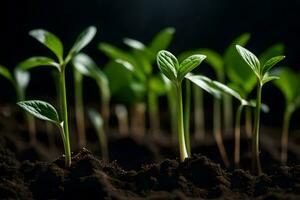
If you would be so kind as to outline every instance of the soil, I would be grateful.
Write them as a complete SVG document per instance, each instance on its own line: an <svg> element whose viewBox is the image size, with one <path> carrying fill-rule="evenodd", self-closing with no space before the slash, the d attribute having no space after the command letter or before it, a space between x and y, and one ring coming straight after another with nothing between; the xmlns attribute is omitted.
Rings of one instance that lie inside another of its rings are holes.
<svg viewBox="0 0 300 200"><path fill-rule="evenodd" d="M192 140L192 148L193 156L180 163L178 159L178 145L174 144L167 134L146 135L142 137L120 136L116 131L112 131L108 134L110 162L102 160L97 138L91 130L87 130L88 140L88 149L84 148L75 150L72 154L72 164L70 168L64 168L64 161L62 145L58 134L53 134L55 144L51 146L46 133L38 132L37 136L38 142L33 145L29 145L27 132L20 127L11 126L9 122L4 122L6 126L0 125L0 199L226 199L230 200L241 199L300 199L300 147L300 139L299 134L292 134L289 145L289 161L287 166L281 166L280 161L280 146L278 130L270 129L263 129L261 136L261 159L264 173L260 176L253 176L249 171L251 156L249 152L251 141L245 137L241 139L241 161L240 170L232 167L226 168L222 161L213 137L209 133L203 141ZM224 143L232 164L234 140L231 136L225 136Z"/></svg>

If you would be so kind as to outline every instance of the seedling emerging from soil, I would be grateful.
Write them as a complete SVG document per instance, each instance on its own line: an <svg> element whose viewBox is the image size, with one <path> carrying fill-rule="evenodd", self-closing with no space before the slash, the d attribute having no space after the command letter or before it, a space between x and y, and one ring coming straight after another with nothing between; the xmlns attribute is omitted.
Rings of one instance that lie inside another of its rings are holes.
<svg viewBox="0 0 300 200"><path fill-rule="evenodd" d="M109 108L110 98L109 84L106 76L100 69L92 59L85 54L81 53L74 57L72 62L74 66L74 73L75 93L76 115L77 124L79 135L79 143L81 147L86 145L85 139L84 112L83 105L82 82L82 76L86 76L94 79L99 89L99 93L101 98L101 111L103 118L105 130L108 130L109 124L109 120L110 112Z"/></svg>
<svg viewBox="0 0 300 200"><path fill-rule="evenodd" d="M235 46L237 50L240 55L249 66L257 78L257 90L256 105L254 127L252 138L252 169L255 174L261 174L262 171L261 168L259 156L259 132L260 118L261 102L261 98L262 88L264 84L268 82L278 78L277 76L273 76L269 74L270 69L272 68L279 62L285 58L284 56L279 56L273 57L268 60L262 65L256 56L248 50L238 45Z"/></svg>
<svg viewBox="0 0 300 200"><path fill-rule="evenodd" d="M29 34L49 49L55 54L57 58L57 62L51 58L45 57L33 57L21 63L20 67L25 70L40 66L53 66L58 70L59 74L59 83L61 115L61 119L63 126L64 132L63 130L64 135L63 138L65 154L65 164L68 168L71 164L71 152L69 134L68 118L67 105L66 84L65 79L65 70L68 63L92 40L96 33L96 27L87 27L79 36L75 42L73 46L65 58L63 58L63 46L59 38L53 34L45 30L39 29L30 31ZM41 106L48 107L41 104L36 104L36 109L44 109L38 107Z"/></svg>
<svg viewBox="0 0 300 200"><path fill-rule="evenodd" d="M181 85L182 81L185 77L185 75L191 71L199 65L206 57L205 55L201 55L199 54L190 56L183 61L179 64L177 58L171 53L167 51L163 50L157 54L157 63L160 70L171 82L175 85L177 93L178 121L178 136L180 152L180 160L184 162L184 159L188 157L187 146L185 139L184 125L183 118L183 114L182 93L182 87Z"/></svg>
<svg viewBox="0 0 300 200"><path fill-rule="evenodd" d="M14 88L16 93L17 98L17 102L20 101L24 101L25 97L26 89L28 85L30 80L30 73L21 69L17 66L14 71L14 75L5 67L0 65L0 75L1 75L5 78L10 81ZM35 135L36 131L34 118L26 113L25 116L26 122L27 120L28 129L30 136L30 143L34 144L36 141L36 137Z"/></svg>
<svg viewBox="0 0 300 200"><path fill-rule="evenodd" d="M108 161L109 158L107 141L106 136L104 130L104 122L99 112L98 112L94 109L89 109L88 111L88 115L91 122L93 126L96 131L99 140L100 148L101 146L101 151L103 159L103 160Z"/></svg>
<svg viewBox="0 0 300 200"><path fill-rule="evenodd" d="M286 102L283 120L283 127L281 141L281 148L282 146L281 155L281 160L283 164L286 164L288 155L287 156L288 142L289 126L291 117L294 112L300 107L300 75L295 73L290 69L286 67L282 67L277 70L274 70L273 75L276 75L280 77L280 79L274 81L274 83L279 89L281 91L285 98L285 104Z"/></svg>

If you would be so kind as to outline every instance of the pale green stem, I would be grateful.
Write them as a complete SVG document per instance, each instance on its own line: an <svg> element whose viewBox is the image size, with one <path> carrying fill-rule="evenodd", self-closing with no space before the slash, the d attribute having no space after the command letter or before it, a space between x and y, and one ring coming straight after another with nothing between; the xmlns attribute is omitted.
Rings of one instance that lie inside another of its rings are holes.
<svg viewBox="0 0 300 200"><path fill-rule="evenodd" d="M252 170L254 174L256 174L260 175L262 172L259 155L259 140L260 122L260 118L261 102L262 84L259 83L257 86L257 92L256 103L255 116L254 127L253 131L252 144Z"/></svg>
<svg viewBox="0 0 300 200"><path fill-rule="evenodd" d="M61 104L62 121L64 122L63 128L64 130L65 140L64 144L65 156L65 165L66 167L70 167L71 165L71 151L69 135L68 117L67 106L66 84L65 81L65 67L64 64L61 68L60 77L60 90L61 94L60 94L62 106Z"/></svg>
<svg viewBox="0 0 300 200"><path fill-rule="evenodd" d="M176 142L177 138L176 133L177 135L177 110L176 101L174 101L174 96L176 95L176 91L173 85L167 93L168 106L170 115L170 123L171 127L172 141L175 142Z"/></svg>
<svg viewBox="0 0 300 200"><path fill-rule="evenodd" d="M160 129L159 118L159 113L158 98L156 94L151 90L149 90L148 93L148 109L149 113L150 127L150 131L153 133L158 130Z"/></svg>
<svg viewBox="0 0 300 200"><path fill-rule="evenodd" d="M250 107L246 107L245 114L245 126L246 134L247 138L251 138L252 132L252 108Z"/></svg>
<svg viewBox="0 0 300 200"><path fill-rule="evenodd" d="M178 116L177 120L178 124L178 137L180 153L180 161L183 162L187 157L188 159L188 154L186 148L185 137L184 130L183 113L182 97L182 93L181 84L177 84L176 86L177 92L177 98Z"/></svg>
<svg viewBox="0 0 300 200"><path fill-rule="evenodd" d="M189 80L187 78L185 81L186 90L184 91L186 92L185 99L184 116L184 126L185 140L187 152L190 157L191 155L190 138L190 118L191 100L191 84Z"/></svg>

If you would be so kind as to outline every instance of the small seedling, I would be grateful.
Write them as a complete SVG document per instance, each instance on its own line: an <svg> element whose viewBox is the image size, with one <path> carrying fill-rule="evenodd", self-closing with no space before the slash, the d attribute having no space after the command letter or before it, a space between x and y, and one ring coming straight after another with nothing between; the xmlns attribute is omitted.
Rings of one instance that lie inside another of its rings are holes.
<svg viewBox="0 0 300 200"><path fill-rule="evenodd" d="M101 146L101 151L103 159L103 160L108 161L109 158L107 141L106 136L104 130L104 123L103 119L100 114L99 112L98 112L94 109L89 109L88 111L88 115L91 122L93 126L96 131L99 140L100 148Z"/></svg>
<svg viewBox="0 0 300 200"><path fill-rule="evenodd" d="M254 128L252 138L252 168L253 172L257 174L261 174L262 173L260 161L259 156L259 134L260 120L261 100L262 88L264 84L268 82L277 79L279 77L270 75L269 72L276 64L285 58L284 56L279 56L273 57L269 59L262 65L256 56L248 50L238 45L235 46L237 50L240 55L251 69L256 76L257 78L257 87L256 106L254 124Z"/></svg>
<svg viewBox="0 0 300 200"><path fill-rule="evenodd" d="M0 75L1 75L11 82L15 90L17 98L17 102L20 101L24 101L25 99L26 87L27 89L30 79L30 73L21 69L17 66L14 71L14 75L5 67L0 65ZM34 118L26 113L25 116L26 122L27 120L28 129L30 136L30 143L33 144L36 142L36 131Z"/></svg>
<svg viewBox="0 0 300 200"><path fill-rule="evenodd" d="M160 70L171 82L175 85L177 93L177 97L178 125L178 137L180 153L180 160L184 162L184 159L188 157L187 146L185 139L184 124L183 119L183 115L182 92L182 81L185 77L185 75L191 71L199 65L206 57L205 55L201 55L199 54L190 56L183 61L179 64L177 58L171 53L167 51L163 50L157 54L157 63Z"/></svg>
<svg viewBox="0 0 300 200"><path fill-rule="evenodd" d="M294 72L290 69L286 67L283 67L273 71L272 74L280 77L280 79L274 81L274 83L285 97L285 108L283 120L283 125L281 141L281 160L283 164L286 164L288 155L287 151L288 149L288 142L289 128L290 120L292 115L300 106L300 75Z"/></svg>
<svg viewBox="0 0 300 200"><path fill-rule="evenodd" d="M106 76L100 69L92 59L85 54L81 53L74 57L72 62L74 67L74 86L75 84L74 90L75 94L76 114L77 124L80 138L79 139L80 146L85 146L85 138L84 115L82 87L82 76L86 76L92 78L96 83L99 89L99 93L101 98L101 111L103 118L105 129L107 131L109 127L109 123L110 109L109 111L110 103L110 96L109 85L108 80Z"/></svg>
<svg viewBox="0 0 300 200"><path fill-rule="evenodd" d="M73 46L65 58L63 58L63 46L59 38L53 34L45 30L39 29L30 31L29 34L34 38L44 45L54 53L57 57L57 61L47 57L33 57L28 59L19 65L23 70L27 70L35 67L44 66L50 66L54 67L58 70L59 74L59 80L60 102L61 120L63 125L64 133L63 139L65 154L65 164L68 168L71 164L71 151L69 135L68 115L67 106L66 84L65 77L65 70L68 63L92 40L96 33L96 27L87 27L79 36L75 42ZM48 104L44 105L39 103L34 105L37 110L42 109L45 107L47 108ZM25 109L23 105L24 109L34 115L34 113L30 112L30 109ZM40 108L39 106L44 106ZM51 105L51 110L53 107Z"/></svg>

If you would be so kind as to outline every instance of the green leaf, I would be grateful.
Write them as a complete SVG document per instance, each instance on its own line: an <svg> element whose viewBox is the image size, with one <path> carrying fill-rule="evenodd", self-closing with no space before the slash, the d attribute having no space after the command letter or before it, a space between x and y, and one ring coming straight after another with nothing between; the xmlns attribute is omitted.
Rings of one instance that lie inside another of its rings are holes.
<svg viewBox="0 0 300 200"><path fill-rule="evenodd" d="M256 82L256 77L255 75L244 60L239 55L236 50L235 45L245 46L248 42L250 38L250 34L249 33L245 33L234 39L234 40L228 47L225 51L223 58L224 60L224 66L225 72L230 81L235 84L242 88L243 92L247 96L248 96L255 86Z"/></svg>
<svg viewBox="0 0 300 200"><path fill-rule="evenodd" d="M195 68L200 65L200 64L206 57L205 55L197 54L195 55L193 55L187 58L183 61L180 64L179 69L177 73L177 79L178 81L182 81L186 74L190 72Z"/></svg>
<svg viewBox="0 0 300 200"><path fill-rule="evenodd" d="M37 29L29 32L29 35L36 39L41 43L51 50L57 57L60 63L63 59L63 46L59 38L52 33L42 29Z"/></svg>
<svg viewBox="0 0 300 200"><path fill-rule="evenodd" d="M119 59L126 61L133 65L135 65L135 59L128 53L110 44L106 43L100 43L98 47L105 55L114 60Z"/></svg>
<svg viewBox="0 0 300 200"><path fill-rule="evenodd" d="M265 73L261 81L261 84L264 85L264 84L273 80L279 79L279 77L277 76L272 76L267 73Z"/></svg>
<svg viewBox="0 0 300 200"><path fill-rule="evenodd" d="M124 38L123 42L130 47L134 49L140 50L144 50L145 49L145 45L141 42L137 40L129 38Z"/></svg>
<svg viewBox="0 0 300 200"><path fill-rule="evenodd" d="M12 75L9 70L5 67L1 65L0 66L0 75L1 75L5 78L12 82L14 82L14 77L13 79Z"/></svg>
<svg viewBox="0 0 300 200"><path fill-rule="evenodd" d="M28 70L35 67L44 66L51 66L56 67L59 71L60 69L59 64L54 61L53 59L46 57L32 57L20 62L17 66L17 67L24 70Z"/></svg>
<svg viewBox="0 0 300 200"><path fill-rule="evenodd" d="M106 99L109 99L110 97L109 86L108 80L106 76L100 69L92 59L87 55L83 53L80 53L76 55L72 61L73 64L76 70L80 72L81 74L91 78L95 80L100 88L101 88L102 94L103 95L104 95Z"/></svg>
<svg viewBox="0 0 300 200"><path fill-rule="evenodd" d="M85 47L89 44L96 34L97 30L96 27L92 26L89 26L91 27L86 28L77 38L67 57L67 58L71 59L77 54Z"/></svg>
<svg viewBox="0 0 300 200"><path fill-rule="evenodd" d="M146 81L146 77L144 73L138 68L135 66L134 66L130 63L124 60L120 59L116 59L115 62L119 63L122 66L131 72L135 78L137 78L139 81L144 82Z"/></svg>
<svg viewBox="0 0 300 200"><path fill-rule="evenodd" d="M262 74L262 75L269 71L272 67L285 58L285 56L278 56L274 57L270 59L263 65Z"/></svg>
<svg viewBox="0 0 300 200"><path fill-rule="evenodd" d="M163 75L162 74L158 74L158 75L150 77L149 82L149 89L153 91L158 95L162 95L165 94L168 89L169 86L166 84L163 78Z"/></svg>
<svg viewBox="0 0 300 200"><path fill-rule="evenodd" d="M50 104L46 102L38 100L32 100L28 101L22 101L17 103L17 105L34 116L40 119L48 121L53 123L57 125L61 125L60 124L59 116L55 108Z"/></svg>
<svg viewBox="0 0 300 200"><path fill-rule="evenodd" d="M289 103L293 101L294 101L298 94L300 94L300 80L296 73L289 68L287 67L282 67L272 71L270 72L272 73L270 74L281 77L279 79L274 81L274 83L284 96L287 102Z"/></svg>
<svg viewBox="0 0 300 200"><path fill-rule="evenodd" d="M284 45L280 43L273 45L265 50L260 54L259 59L261 63L265 63L270 58L274 57L278 55L283 55L284 53Z"/></svg>
<svg viewBox="0 0 300 200"><path fill-rule="evenodd" d="M236 91L232 89L224 84L217 81L212 81L213 84L212 85L218 90L223 93L234 97L239 100L242 104L247 104L247 101L242 98L240 94Z"/></svg>
<svg viewBox="0 0 300 200"><path fill-rule="evenodd" d="M236 45L236 48L238 52L240 55L252 70L259 79L260 77L260 63L258 59L253 53L241 46L240 45Z"/></svg>
<svg viewBox="0 0 300 200"><path fill-rule="evenodd" d="M206 91L212 95L216 98L220 99L222 97L222 93L214 87L212 80L207 77L200 75L191 75L189 74L185 77L188 79L196 85Z"/></svg>
<svg viewBox="0 0 300 200"><path fill-rule="evenodd" d="M177 81L177 70L179 70L179 64L177 58L171 53L167 51L163 50L162 50L158 52L157 57L157 63L160 70L168 79L172 81L172 82Z"/></svg>
<svg viewBox="0 0 300 200"><path fill-rule="evenodd" d="M160 50L162 50L167 49L169 46L173 38L175 31L175 29L171 27L169 27L162 30L153 38L148 47L148 49L152 52L153 56L154 60L156 55Z"/></svg>
<svg viewBox="0 0 300 200"><path fill-rule="evenodd" d="M29 72L19 68L15 68L14 73L15 78L16 82L21 89L24 90L26 89L30 81L30 74Z"/></svg>

